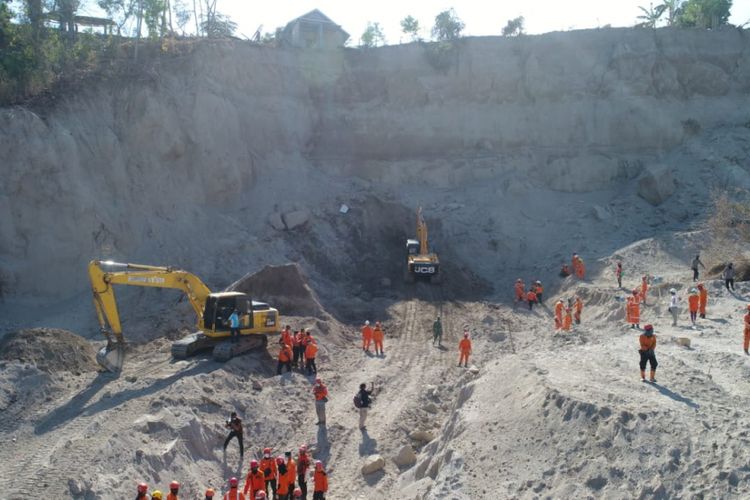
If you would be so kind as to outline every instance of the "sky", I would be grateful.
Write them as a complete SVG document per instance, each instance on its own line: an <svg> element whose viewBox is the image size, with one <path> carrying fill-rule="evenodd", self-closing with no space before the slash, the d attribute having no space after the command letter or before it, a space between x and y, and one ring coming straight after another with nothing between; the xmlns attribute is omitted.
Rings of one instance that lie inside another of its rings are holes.
<svg viewBox="0 0 750 500"><path fill-rule="evenodd" d="M508 20L520 16L525 17L525 31L531 35L553 31L602 27L608 24L615 27L636 25L640 5L649 6L649 0L525 0L494 2L490 0L381 0L372 2L333 0L282 0L259 2L248 0L217 0L218 11L230 16L238 25L237 36L250 38L262 24L262 33L275 31L276 27L284 26L287 22L316 8L320 10L350 34L350 43L356 46L368 22L379 22L384 32L387 45L409 41L401 32L399 21L409 15L417 19L422 29L422 37L428 39L436 14L453 7L458 17L465 23L464 36L499 35ZM742 24L750 21L750 0L733 0L731 24ZM97 8L89 6L81 10L83 14L101 15ZM192 6L192 0L171 0L179 1ZM84 4L95 5L95 0L88 0Z"/></svg>

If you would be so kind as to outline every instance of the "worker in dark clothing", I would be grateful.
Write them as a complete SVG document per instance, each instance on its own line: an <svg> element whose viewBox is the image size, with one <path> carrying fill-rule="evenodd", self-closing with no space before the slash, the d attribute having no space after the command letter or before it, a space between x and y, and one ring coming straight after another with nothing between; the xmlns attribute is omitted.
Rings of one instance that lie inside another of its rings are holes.
<svg viewBox="0 0 750 500"><path fill-rule="evenodd" d="M229 443L232 438L237 437L239 444L241 458L244 454L243 432L242 420L238 417L236 412L232 412L230 418L226 421L225 426L230 429L230 432L224 443L223 447L225 452Z"/></svg>
<svg viewBox="0 0 750 500"><path fill-rule="evenodd" d="M705 270L705 266L700 259L700 255L696 255L691 264L691 268L693 272L693 281L698 281L699 275L699 266L703 267Z"/></svg>
<svg viewBox="0 0 750 500"><path fill-rule="evenodd" d="M442 326L441 319L439 315L433 324L433 346L437 341L439 346L443 345L442 344Z"/></svg>
<svg viewBox="0 0 750 500"><path fill-rule="evenodd" d="M368 412L371 404L371 395L373 391L373 384L371 384L370 390L366 390L366 384L362 383L359 387L359 391L358 394L360 402L359 411L359 428L364 431L367 427L365 426Z"/></svg>

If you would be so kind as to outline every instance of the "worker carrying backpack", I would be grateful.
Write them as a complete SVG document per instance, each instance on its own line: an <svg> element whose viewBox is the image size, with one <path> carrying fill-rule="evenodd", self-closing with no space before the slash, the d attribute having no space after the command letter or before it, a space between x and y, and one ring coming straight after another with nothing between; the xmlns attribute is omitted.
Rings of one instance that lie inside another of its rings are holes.
<svg viewBox="0 0 750 500"><path fill-rule="evenodd" d="M354 406L357 408L361 408L363 407L361 398L359 393L358 393L354 396L353 400Z"/></svg>

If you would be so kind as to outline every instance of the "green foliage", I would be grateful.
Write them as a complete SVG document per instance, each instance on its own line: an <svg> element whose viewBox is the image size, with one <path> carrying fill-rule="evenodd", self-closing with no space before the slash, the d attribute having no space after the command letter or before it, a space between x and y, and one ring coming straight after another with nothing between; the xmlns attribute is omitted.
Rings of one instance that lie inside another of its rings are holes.
<svg viewBox="0 0 750 500"><path fill-rule="evenodd" d="M381 26L378 22L368 22L365 30L360 38L360 46L367 48L375 47L384 43L385 39Z"/></svg>
<svg viewBox="0 0 750 500"><path fill-rule="evenodd" d="M224 38L233 36L237 28L237 24L231 20L227 15L217 12L201 24L201 30L208 38Z"/></svg>
<svg viewBox="0 0 750 500"><path fill-rule="evenodd" d="M643 13L636 18L642 21L636 25L640 27L655 28L657 23L667 8L665 4L658 5L654 7L653 3L650 3L648 8L641 6L638 7Z"/></svg>
<svg viewBox="0 0 750 500"><path fill-rule="evenodd" d="M664 0L662 5L667 16L667 26L672 26L676 24L678 17L681 11L682 0Z"/></svg>
<svg viewBox="0 0 750 500"><path fill-rule="evenodd" d="M677 24L684 27L715 28L722 25L726 25L730 16L730 12L732 5L732 0L687 0L682 6L677 16Z"/></svg>
<svg viewBox="0 0 750 500"><path fill-rule="evenodd" d="M452 8L438 14L435 19L435 23L432 29L432 36L439 41L448 41L460 38L462 32L466 25L459 19L454 10Z"/></svg>
<svg viewBox="0 0 750 500"><path fill-rule="evenodd" d="M437 71L446 74L458 59L458 52L457 41L443 41L428 44L425 48L425 56L429 64Z"/></svg>
<svg viewBox="0 0 750 500"><path fill-rule="evenodd" d="M410 15L401 20L400 25L403 33L410 36L412 41L420 41L419 32L420 28L419 23L413 16Z"/></svg>
<svg viewBox="0 0 750 500"><path fill-rule="evenodd" d="M521 36L524 32L524 24L525 20L523 16L519 16L519 17L509 20L506 25L502 30L502 36Z"/></svg>

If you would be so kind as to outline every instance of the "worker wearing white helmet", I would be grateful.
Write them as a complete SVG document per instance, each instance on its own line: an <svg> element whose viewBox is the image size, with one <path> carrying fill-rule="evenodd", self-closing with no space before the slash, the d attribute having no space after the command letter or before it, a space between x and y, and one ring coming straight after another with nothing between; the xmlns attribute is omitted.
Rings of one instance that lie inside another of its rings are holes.
<svg viewBox="0 0 750 500"><path fill-rule="evenodd" d="M363 351L368 352L369 351L373 336L373 331L370 325L369 320L366 320L361 330L362 334L362 347Z"/></svg>
<svg viewBox="0 0 750 500"><path fill-rule="evenodd" d="M679 308L678 305L679 297L677 296L676 289L672 288L669 290L670 294L670 300L668 309L673 319L672 326L677 326L677 320Z"/></svg>

